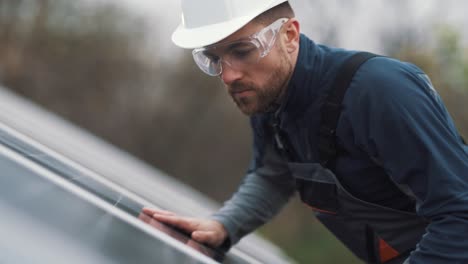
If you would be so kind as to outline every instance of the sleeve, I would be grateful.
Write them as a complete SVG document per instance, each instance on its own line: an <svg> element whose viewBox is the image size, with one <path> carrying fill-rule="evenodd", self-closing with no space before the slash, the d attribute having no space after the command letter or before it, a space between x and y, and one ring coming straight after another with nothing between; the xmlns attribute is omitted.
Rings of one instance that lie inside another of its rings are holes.
<svg viewBox="0 0 468 264"><path fill-rule="evenodd" d="M265 144L261 144L256 140L254 140L254 157L251 168L244 179L237 192L225 203L221 209L211 216L210 218L218 221L223 224L229 235L228 245L224 245L225 248L235 244L244 236L262 225L276 215L287 202L295 190L295 184L293 178L289 175L289 170L285 162L271 145Z"/></svg>
<svg viewBox="0 0 468 264"><path fill-rule="evenodd" d="M354 99L351 113L356 143L372 156L382 162L384 168L394 181L409 188L417 199L417 213L430 221L425 234L406 263L468 263L468 153L463 145L452 121L440 98L435 91L428 77L414 66L384 58L372 59L358 71L355 77Z"/></svg>

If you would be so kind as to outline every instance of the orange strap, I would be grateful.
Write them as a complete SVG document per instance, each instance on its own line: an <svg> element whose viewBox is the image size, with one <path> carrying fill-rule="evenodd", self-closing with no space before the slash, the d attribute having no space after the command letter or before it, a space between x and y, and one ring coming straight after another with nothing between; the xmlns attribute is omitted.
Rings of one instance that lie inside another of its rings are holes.
<svg viewBox="0 0 468 264"><path fill-rule="evenodd" d="M330 211L321 209L311 206L306 203L303 203L313 210L319 212L327 214L331 214L335 215L338 213L336 212Z"/></svg>
<svg viewBox="0 0 468 264"><path fill-rule="evenodd" d="M379 247L380 259L382 263L383 263L396 257L400 255L400 253L393 248L387 243L382 239L379 238Z"/></svg>

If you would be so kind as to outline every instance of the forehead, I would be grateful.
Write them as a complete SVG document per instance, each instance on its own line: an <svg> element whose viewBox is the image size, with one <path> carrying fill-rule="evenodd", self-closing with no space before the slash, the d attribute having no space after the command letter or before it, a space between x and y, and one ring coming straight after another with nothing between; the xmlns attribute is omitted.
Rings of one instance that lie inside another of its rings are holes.
<svg viewBox="0 0 468 264"><path fill-rule="evenodd" d="M260 30L263 26L258 23L254 22L251 21L240 29L227 37L224 39L220 41L213 45L222 45L226 43L232 42L240 39L248 37Z"/></svg>

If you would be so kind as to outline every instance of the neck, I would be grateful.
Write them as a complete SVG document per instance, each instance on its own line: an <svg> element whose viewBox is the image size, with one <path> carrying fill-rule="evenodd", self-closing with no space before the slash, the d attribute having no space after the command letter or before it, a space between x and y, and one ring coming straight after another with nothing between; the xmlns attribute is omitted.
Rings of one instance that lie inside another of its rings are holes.
<svg viewBox="0 0 468 264"><path fill-rule="evenodd" d="M289 89L289 84L295 69L297 61L299 51L297 48L289 57L289 63L290 67L289 72L287 77L282 85L281 93L279 95L276 102L277 105L281 105L287 93L288 87Z"/></svg>

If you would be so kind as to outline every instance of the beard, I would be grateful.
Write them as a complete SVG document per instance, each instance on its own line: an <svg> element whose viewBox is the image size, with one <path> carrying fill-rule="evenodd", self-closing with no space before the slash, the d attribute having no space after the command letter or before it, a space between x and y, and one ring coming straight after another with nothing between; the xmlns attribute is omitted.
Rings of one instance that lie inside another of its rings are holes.
<svg viewBox="0 0 468 264"><path fill-rule="evenodd" d="M238 81L234 82L228 87L231 97L239 109L245 114L249 116L256 114L274 111L279 105L284 94L291 75L293 66L286 56L285 52L280 52L280 55L276 69L268 76L266 83L260 86L250 82L246 82ZM252 94L249 96L237 96L237 93L245 91Z"/></svg>

